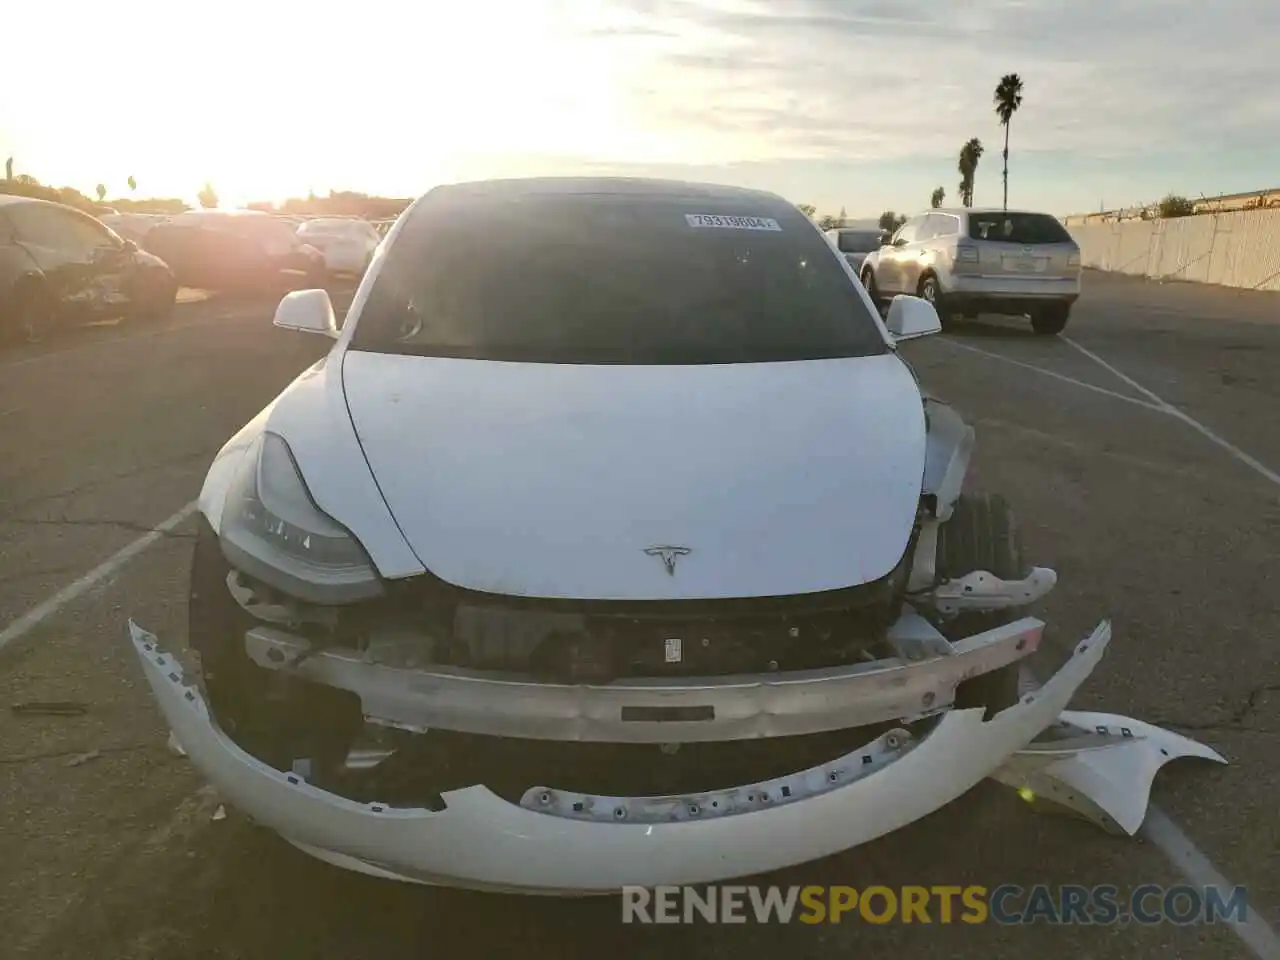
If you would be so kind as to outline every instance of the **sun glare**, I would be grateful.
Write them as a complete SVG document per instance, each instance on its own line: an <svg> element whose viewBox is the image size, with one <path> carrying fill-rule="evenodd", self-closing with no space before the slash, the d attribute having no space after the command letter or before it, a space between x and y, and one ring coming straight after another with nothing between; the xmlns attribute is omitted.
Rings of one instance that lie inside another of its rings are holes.
<svg viewBox="0 0 1280 960"><path fill-rule="evenodd" d="M139 195L192 198L208 182L226 206L345 189L394 195L414 195L442 180L466 179L474 168L515 163L523 156L587 157L604 161L662 159L679 155L675 145L633 127L619 89L640 72L639 62L586 37L572 5L555 1L408 8L367 2L360 17L335 19L314 6L237 1L220 6L215 17L205 8L144 2L131 11L129 31L107 23L100 34L84 31L66 38L64 82L38 101L0 94L7 120L0 145L16 157L17 169L89 192L104 182L110 196L128 196L127 178L136 177ZM7 66L16 76L35 70L42 52L29 49ZM120 49L127 42L130 56L110 58L110 83L103 87L103 49ZM57 3L23 16L50 26L59 18Z"/></svg>

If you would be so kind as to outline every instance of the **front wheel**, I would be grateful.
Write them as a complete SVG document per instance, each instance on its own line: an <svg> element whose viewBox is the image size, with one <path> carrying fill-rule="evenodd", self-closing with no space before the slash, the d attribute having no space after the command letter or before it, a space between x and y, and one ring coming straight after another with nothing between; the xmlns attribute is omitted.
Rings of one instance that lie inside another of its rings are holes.
<svg viewBox="0 0 1280 960"><path fill-rule="evenodd" d="M956 502L951 516L938 530L936 570L939 577L955 580L979 569L1004 580L1019 580L1031 572L1023 560L1021 542L1011 505L1000 495L962 494ZM1020 663L1016 661L1010 665L964 682L957 688L956 708L984 706L990 716L1016 703L1019 697ZM948 639L954 641L1012 622L1024 615L1023 609L1013 609L959 614L942 628Z"/></svg>
<svg viewBox="0 0 1280 960"><path fill-rule="evenodd" d="M144 322L155 323L167 321L173 316L178 288L177 281L171 277L159 278L153 283L149 285L143 301L139 306L138 315Z"/></svg>
<svg viewBox="0 0 1280 960"><path fill-rule="evenodd" d="M929 274L922 278L918 286L917 296L929 303L933 306L939 318L941 326L946 329L951 326L951 317L948 311L946 303L936 276Z"/></svg>
<svg viewBox="0 0 1280 960"><path fill-rule="evenodd" d="M861 278L864 286L872 302L878 306L880 301L874 274L872 270L868 269L863 271Z"/></svg>
<svg viewBox="0 0 1280 960"><path fill-rule="evenodd" d="M4 329L0 331L0 338L15 343L36 343L41 341L52 326L54 317L54 302L43 286L36 283L29 283L14 292L13 308Z"/></svg>
<svg viewBox="0 0 1280 960"><path fill-rule="evenodd" d="M1039 335L1055 335L1060 334L1068 322L1070 311L1070 306L1065 304L1054 304L1039 308L1031 314L1031 323L1034 332Z"/></svg>

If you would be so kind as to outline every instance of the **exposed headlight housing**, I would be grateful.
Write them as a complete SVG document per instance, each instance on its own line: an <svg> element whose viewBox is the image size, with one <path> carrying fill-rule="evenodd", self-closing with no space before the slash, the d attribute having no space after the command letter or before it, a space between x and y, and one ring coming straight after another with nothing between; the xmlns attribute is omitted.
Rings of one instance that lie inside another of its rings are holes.
<svg viewBox="0 0 1280 960"><path fill-rule="evenodd" d="M263 433L245 453L229 488L221 521L220 538L224 554L234 567L298 599L320 604L349 603L381 595L382 583L369 557L352 534L315 505L285 439L273 433Z"/></svg>

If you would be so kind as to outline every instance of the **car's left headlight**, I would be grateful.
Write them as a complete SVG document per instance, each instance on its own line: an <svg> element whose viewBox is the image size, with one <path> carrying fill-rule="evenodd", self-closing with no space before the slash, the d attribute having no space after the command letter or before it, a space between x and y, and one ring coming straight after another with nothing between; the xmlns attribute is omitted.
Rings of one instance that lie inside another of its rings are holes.
<svg viewBox="0 0 1280 960"><path fill-rule="evenodd" d="M264 431L247 450L231 482L221 520L220 538L226 559L239 570L299 599L321 604L342 604L370 598L382 594L382 583L369 557L352 533L316 506L284 438Z"/></svg>

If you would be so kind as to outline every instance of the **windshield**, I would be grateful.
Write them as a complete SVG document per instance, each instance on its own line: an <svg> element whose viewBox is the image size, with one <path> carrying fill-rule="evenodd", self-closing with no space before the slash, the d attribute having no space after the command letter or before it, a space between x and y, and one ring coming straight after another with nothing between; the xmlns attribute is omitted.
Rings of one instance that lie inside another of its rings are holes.
<svg viewBox="0 0 1280 960"><path fill-rule="evenodd" d="M844 253L869 253L878 250L882 244L880 232L852 231L841 231L838 236L838 249Z"/></svg>
<svg viewBox="0 0 1280 960"><path fill-rule="evenodd" d="M1027 213L994 213L969 213L969 235L971 239L996 241L1020 244L1039 244L1072 243L1072 238L1063 225L1055 218L1047 214Z"/></svg>
<svg viewBox="0 0 1280 960"><path fill-rule="evenodd" d="M360 316L351 347L370 351L547 363L692 364L777 361L880 354L887 349L871 314L823 237L801 213L777 201L610 195L534 195L528 196L443 198L420 205L398 235Z"/></svg>

